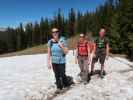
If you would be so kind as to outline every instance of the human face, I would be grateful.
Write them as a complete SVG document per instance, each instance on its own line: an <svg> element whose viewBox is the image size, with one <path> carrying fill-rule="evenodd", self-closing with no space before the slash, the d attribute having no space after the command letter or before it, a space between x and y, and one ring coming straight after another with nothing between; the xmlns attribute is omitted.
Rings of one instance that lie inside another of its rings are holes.
<svg viewBox="0 0 133 100"><path fill-rule="evenodd" d="M53 38L57 40L59 37L59 32L57 31L53 32L52 33Z"/></svg>
<svg viewBox="0 0 133 100"><path fill-rule="evenodd" d="M86 36L80 36L80 41L84 41L85 37Z"/></svg>
<svg viewBox="0 0 133 100"><path fill-rule="evenodd" d="M105 29L101 29L99 33L99 35L102 39L105 35Z"/></svg>

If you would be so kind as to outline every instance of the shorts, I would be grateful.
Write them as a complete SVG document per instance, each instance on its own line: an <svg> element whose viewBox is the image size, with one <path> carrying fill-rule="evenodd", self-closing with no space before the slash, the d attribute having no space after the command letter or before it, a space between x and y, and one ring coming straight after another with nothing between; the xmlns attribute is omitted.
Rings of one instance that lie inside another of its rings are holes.
<svg viewBox="0 0 133 100"><path fill-rule="evenodd" d="M92 60L92 64L96 63L96 61L97 63L99 59L100 64L103 65L105 61L106 55L106 50L104 49L97 49L95 55L96 55Z"/></svg>

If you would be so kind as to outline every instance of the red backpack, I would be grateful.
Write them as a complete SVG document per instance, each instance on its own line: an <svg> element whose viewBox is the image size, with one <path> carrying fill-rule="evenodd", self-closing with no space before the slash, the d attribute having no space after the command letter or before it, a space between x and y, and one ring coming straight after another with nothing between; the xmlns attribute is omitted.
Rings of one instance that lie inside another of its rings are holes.
<svg viewBox="0 0 133 100"><path fill-rule="evenodd" d="M81 56L88 56L88 42L87 41L85 42L81 42L79 41L77 45L78 51L78 55Z"/></svg>

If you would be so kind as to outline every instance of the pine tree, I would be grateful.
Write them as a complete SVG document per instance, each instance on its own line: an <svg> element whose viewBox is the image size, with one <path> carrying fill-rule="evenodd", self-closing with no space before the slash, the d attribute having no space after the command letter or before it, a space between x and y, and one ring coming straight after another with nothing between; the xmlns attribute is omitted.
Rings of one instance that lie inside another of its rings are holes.
<svg viewBox="0 0 133 100"><path fill-rule="evenodd" d="M32 23L28 23L25 27L25 31L27 36L27 47L29 47L33 46L34 42L33 41L33 27Z"/></svg>
<svg viewBox="0 0 133 100"><path fill-rule="evenodd" d="M120 1L120 20L119 18L120 22L120 28L121 28L120 32L123 38L123 44L125 48L124 47L125 54L126 52L129 56L129 57L133 59L133 51L132 53L133 49L133 10L132 12L133 7L132 4L133 6L133 1L131 0L122 0L124 1Z"/></svg>
<svg viewBox="0 0 133 100"><path fill-rule="evenodd" d="M69 32L70 36L74 35L76 31L75 26L76 28L75 24L76 20L76 13L73 8L71 8L69 14L69 30L70 34Z"/></svg>
<svg viewBox="0 0 133 100"><path fill-rule="evenodd" d="M36 20L33 30L33 45L37 45L41 44L41 36L42 38L40 31L40 27L37 21Z"/></svg>
<svg viewBox="0 0 133 100"><path fill-rule="evenodd" d="M42 17L40 23L40 30L41 34L42 38L41 36L42 44L43 44L47 42L50 36L50 26L48 18L45 19L45 21Z"/></svg>

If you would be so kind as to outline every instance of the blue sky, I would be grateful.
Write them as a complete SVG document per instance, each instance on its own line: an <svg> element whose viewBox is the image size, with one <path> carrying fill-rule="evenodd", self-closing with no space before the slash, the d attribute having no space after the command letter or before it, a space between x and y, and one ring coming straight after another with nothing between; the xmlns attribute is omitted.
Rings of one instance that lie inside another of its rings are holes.
<svg viewBox="0 0 133 100"><path fill-rule="evenodd" d="M0 27L8 27L6 26L14 27L18 26L20 22L24 23L31 22L39 21L41 17L46 17L50 18L55 14L57 13L58 8L61 8L63 13L66 15L70 9L70 8L74 8L76 10L80 10L82 12L90 11L94 11L96 7L104 3L107 0L0 0Z"/></svg>

